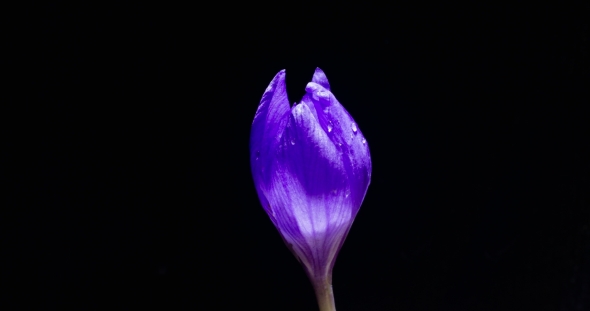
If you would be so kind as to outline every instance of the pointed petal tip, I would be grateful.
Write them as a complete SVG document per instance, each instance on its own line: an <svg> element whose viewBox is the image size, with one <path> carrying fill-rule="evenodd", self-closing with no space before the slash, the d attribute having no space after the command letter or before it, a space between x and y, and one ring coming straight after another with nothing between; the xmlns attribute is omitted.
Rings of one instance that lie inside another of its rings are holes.
<svg viewBox="0 0 590 311"><path fill-rule="evenodd" d="M328 90L330 90L330 86L327 78L323 70L318 67L316 67L313 77L312 81L321 85Z"/></svg>
<svg viewBox="0 0 590 311"><path fill-rule="evenodd" d="M275 74L275 75L273 79L273 81L280 80L278 79L283 79L283 81L286 73L286 71L287 70L283 69L281 70ZM271 82L272 84L272 81Z"/></svg>
<svg viewBox="0 0 590 311"><path fill-rule="evenodd" d="M284 69L280 70L275 76L275 77L279 77L284 78L285 74L286 74L286 70Z"/></svg>
<svg viewBox="0 0 590 311"><path fill-rule="evenodd" d="M290 109L286 92L286 87L285 70L283 69L276 74L268 85L263 94L254 118L254 123L258 118L266 119L268 114L273 115L276 113L282 114Z"/></svg>
<svg viewBox="0 0 590 311"><path fill-rule="evenodd" d="M275 75L267 87L264 93L261 103L261 105L264 100L267 95L271 97L272 97L272 93L276 90L277 87L285 86L285 69L284 69L282 70L281 70L276 74Z"/></svg>

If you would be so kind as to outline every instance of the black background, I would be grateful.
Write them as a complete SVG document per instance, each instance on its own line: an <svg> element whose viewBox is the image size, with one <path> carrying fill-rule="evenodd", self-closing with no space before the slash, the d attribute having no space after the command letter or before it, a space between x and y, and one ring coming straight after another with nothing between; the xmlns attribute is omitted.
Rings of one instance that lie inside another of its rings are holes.
<svg viewBox="0 0 590 311"><path fill-rule="evenodd" d="M1 292L6 309L142 310L149 307L164 310L317 310L313 291L296 259L291 255L258 202L250 172L248 147L250 126L262 93L277 71L286 69L290 102L299 101L316 66L325 70L335 95L355 119L369 142L373 164L373 178L364 203L336 263L333 282L338 310L590 310L590 243L588 119L589 47L588 4L554 6L478 2L470 5L391 3L387 6L333 2L289 5L281 2L267 5L221 3L219 7L134 4L112 6L46 4L29 6L6 23L6 75L11 81L4 85L5 130L3 175L7 181L4 193L1 280L10 290Z"/></svg>

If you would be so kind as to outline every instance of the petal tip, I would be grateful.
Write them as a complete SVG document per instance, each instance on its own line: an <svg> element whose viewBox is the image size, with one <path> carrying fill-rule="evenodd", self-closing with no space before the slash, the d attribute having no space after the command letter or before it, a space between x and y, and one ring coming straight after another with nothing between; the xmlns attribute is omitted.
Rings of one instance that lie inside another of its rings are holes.
<svg viewBox="0 0 590 311"><path fill-rule="evenodd" d="M285 69L281 70L276 74L275 75L267 87L264 93L263 98L261 102L264 101L266 94L268 94L274 92L277 86L286 84L285 83Z"/></svg>
<svg viewBox="0 0 590 311"><path fill-rule="evenodd" d="M286 73L286 71L287 70L283 69L278 72L277 73L273 79L273 83L275 81L284 81Z"/></svg>
<svg viewBox="0 0 590 311"><path fill-rule="evenodd" d="M283 69L281 70L276 74L274 79L280 79L284 80L286 73L286 71L287 70Z"/></svg>
<svg viewBox="0 0 590 311"><path fill-rule="evenodd" d="M313 77L312 82L314 82L321 85L328 90L330 90L330 86L327 78L324 72L318 66L315 70Z"/></svg>

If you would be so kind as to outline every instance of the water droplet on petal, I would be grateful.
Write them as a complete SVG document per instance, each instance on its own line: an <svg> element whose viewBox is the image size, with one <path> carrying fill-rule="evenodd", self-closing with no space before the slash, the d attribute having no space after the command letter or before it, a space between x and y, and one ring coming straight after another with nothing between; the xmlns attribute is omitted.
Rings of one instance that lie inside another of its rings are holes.
<svg viewBox="0 0 590 311"><path fill-rule="evenodd" d="M366 143L366 139L363 138L362 141L363 145L364 144Z"/></svg>
<svg viewBox="0 0 590 311"><path fill-rule="evenodd" d="M357 128L356 124L353 122L351 125L352 130L355 134L356 133L358 129Z"/></svg>
<svg viewBox="0 0 590 311"><path fill-rule="evenodd" d="M291 140L291 145L295 145L295 141L293 140Z"/></svg>
<svg viewBox="0 0 590 311"><path fill-rule="evenodd" d="M330 120L327 126L328 132L331 132L333 128L332 123Z"/></svg>
<svg viewBox="0 0 590 311"><path fill-rule="evenodd" d="M342 146L342 143L338 143L338 146Z"/></svg>
<svg viewBox="0 0 590 311"><path fill-rule="evenodd" d="M255 160L257 161L258 160L260 155L260 151L258 150L257 149L256 154Z"/></svg>

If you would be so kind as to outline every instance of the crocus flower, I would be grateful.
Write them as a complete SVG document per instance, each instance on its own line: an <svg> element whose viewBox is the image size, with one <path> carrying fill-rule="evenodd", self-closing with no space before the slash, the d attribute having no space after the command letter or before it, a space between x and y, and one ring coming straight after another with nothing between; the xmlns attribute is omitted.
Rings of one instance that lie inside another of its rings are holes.
<svg viewBox="0 0 590 311"><path fill-rule="evenodd" d="M345 239L367 191L371 175L371 161L368 145L357 124L331 92L329 83L323 71L317 68L301 102L290 107L286 91L285 70L280 71L271 82L264 93L253 121L250 144L250 158L252 172L257 192L262 205L288 246L304 267L314 287L322 311L335 310L332 289L332 271L336 257Z"/></svg>

